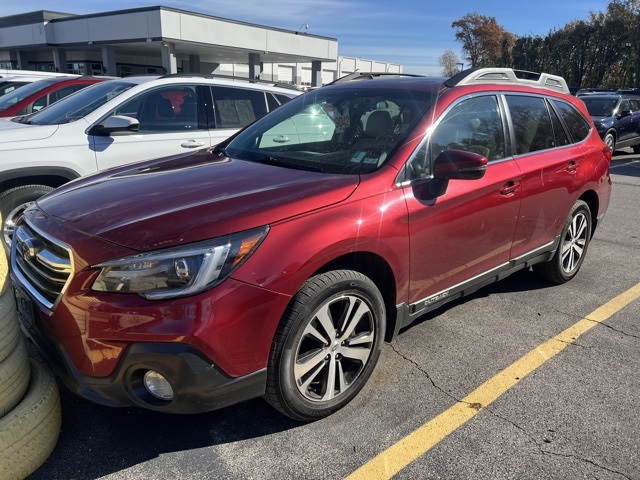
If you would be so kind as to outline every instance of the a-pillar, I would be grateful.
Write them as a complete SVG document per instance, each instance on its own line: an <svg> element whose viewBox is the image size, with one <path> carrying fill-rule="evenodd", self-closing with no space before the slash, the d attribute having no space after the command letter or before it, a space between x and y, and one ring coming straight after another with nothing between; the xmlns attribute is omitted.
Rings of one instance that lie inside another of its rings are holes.
<svg viewBox="0 0 640 480"><path fill-rule="evenodd" d="M163 42L161 48L162 60L162 64L166 74L173 74L177 73L177 65L175 45L174 43L167 42Z"/></svg>
<svg viewBox="0 0 640 480"><path fill-rule="evenodd" d="M110 46L101 46L103 70L106 76L118 76L117 68L116 63L116 59L115 48Z"/></svg>
<svg viewBox="0 0 640 480"><path fill-rule="evenodd" d="M52 54L53 52L53 57L55 69L56 72L67 73L68 70L67 65L66 50L61 48L54 48Z"/></svg>
<svg viewBox="0 0 640 480"><path fill-rule="evenodd" d="M260 54L254 53L249 53L249 79L256 80L260 78L260 74L262 69L261 67Z"/></svg>
<svg viewBox="0 0 640 480"><path fill-rule="evenodd" d="M311 87L318 87L322 86L322 69L320 61L312 61L312 70Z"/></svg>

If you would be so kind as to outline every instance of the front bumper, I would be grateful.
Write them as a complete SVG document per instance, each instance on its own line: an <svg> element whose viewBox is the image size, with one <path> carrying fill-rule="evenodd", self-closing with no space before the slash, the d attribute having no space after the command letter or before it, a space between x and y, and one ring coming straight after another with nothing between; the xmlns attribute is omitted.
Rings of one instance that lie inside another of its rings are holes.
<svg viewBox="0 0 640 480"><path fill-rule="evenodd" d="M199 413L214 410L262 396L266 387L266 368L250 374L236 378L228 377L201 352L192 346L178 343L135 343L128 346L121 356L116 370L110 376L98 377L84 375L76 369L60 343L37 327L21 322L23 332L37 347L44 359L61 378L67 387L78 395L99 404L114 407L136 406L148 409L170 413ZM141 379L148 370L154 370L168 379L174 389L174 398L170 401L163 401L150 394L145 388Z"/></svg>

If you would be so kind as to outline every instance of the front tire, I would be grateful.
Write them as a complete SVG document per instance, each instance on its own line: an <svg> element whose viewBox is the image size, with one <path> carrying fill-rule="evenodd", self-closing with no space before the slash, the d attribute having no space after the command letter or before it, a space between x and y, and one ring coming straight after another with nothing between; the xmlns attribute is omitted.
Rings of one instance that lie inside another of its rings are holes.
<svg viewBox="0 0 640 480"><path fill-rule="evenodd" d="M550 261L534 266L534 271L544 279L559 284L565 283L576 276L584 260L591 237L592 219L589 207L584 201L578 200L574 205L566 221L561 234L560 243L554 256Z"/></svg>
<svg viewBox="0 0 640 480"><path fill-rule="evenodd" d="M3 244L6 251L10 251L12 238L16 223L19 218L25 210L39 198L53 190L53 188L45 185L27 185L9 189L0 196L0 210L3 221L2 228L2 232Z"/></svg>
<svg viewBox="0 0 640 480"><path fill-rule="evenodd" d="M266 398L269 403L286 416L301 421L309 421L326 417L349 403L363 387L374 369L382 348L386 322L385 306L379 290L369 278L357 272L348 270L335 270L312 277L305 283L293 299L276 331L269 359Z"/></svg>

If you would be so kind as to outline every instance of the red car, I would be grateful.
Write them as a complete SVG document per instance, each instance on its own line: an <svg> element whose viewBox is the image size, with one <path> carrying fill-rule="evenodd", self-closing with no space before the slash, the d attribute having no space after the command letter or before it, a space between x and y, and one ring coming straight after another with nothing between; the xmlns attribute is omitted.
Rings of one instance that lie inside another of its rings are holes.
<svg viewBox="0 0 640 480"><path fill-rule="evenodd" d="M53 78L48 78L25 85L7 94L0 97L0 117L10 117L28 114L36 112L62 98L90 85L103 81L104 79L89 77L57 77Z"/></svg>
<svg viewBox="0 0 640 480"><path fill-rule="evenodd" d="M207 411L262 395L283 414L299 420L318 419L346 405L362 388L376 365L382 345L426 312L521 269L531 269L552 283L568 282L579 272L595 229L607 211L610 194L610 149L600 139L581 100L570 95L564 79L542 73L537 79L506 69L473 69L448 79L420 78L383 78L341 83L310 91L275 110L215 148L122 167L71 182L37 201L17 223L12 248L12 275L23 329L75 393L101 404L115 406L135 405L158 411L185 413Z"/></svg>

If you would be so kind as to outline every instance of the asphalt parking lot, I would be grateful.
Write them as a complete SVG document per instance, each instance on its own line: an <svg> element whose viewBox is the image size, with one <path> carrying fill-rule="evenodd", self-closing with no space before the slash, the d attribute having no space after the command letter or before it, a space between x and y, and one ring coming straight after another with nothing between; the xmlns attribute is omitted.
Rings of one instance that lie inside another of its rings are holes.
<svg viewBox="0 0 640 480"><path fill-rule="evenodd" d="M640 357L640 273L640 157L621 152L612 161L614 187L609 212L596 233L580 275L566 285L552 286L523 271L426 316L384 347L378 367L362 393L345 408L327 419L304 425L283 417L260 399L207 414L188 416L166 415L135 409L110 409L83 401L61 387L63 422L59 442L51 457L30 479L315 479L362 478L437 479L566 479L571 478L640 479L640 410L638 404ZM468 402L468 395L532 352L538 360L528 373L507 386L489 383L494 399L489 403ZM441 436L406 437L457 405L462 413L473 411L464 422L454 415L435 427ZM565 339L561 350L549 355L543 344L579 322L590 326ZM406 458L405 466L396 473L392 465ZM636 287L623 301L614 299Z"/></svg>

